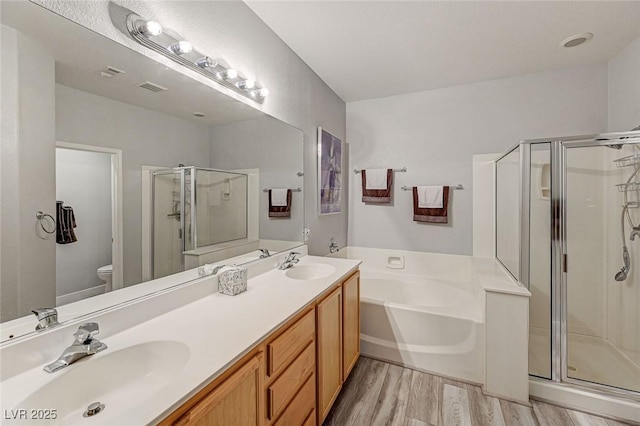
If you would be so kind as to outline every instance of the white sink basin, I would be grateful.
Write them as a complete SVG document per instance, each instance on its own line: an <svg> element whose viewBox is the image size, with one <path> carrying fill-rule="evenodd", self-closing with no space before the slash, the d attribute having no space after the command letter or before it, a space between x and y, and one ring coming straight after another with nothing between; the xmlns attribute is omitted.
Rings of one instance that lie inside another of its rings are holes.
<svg viewBox="0 0 640 426"><path fill-rule="evenodd" d="M334 273L337 269L333 266L324 264L306 264L304 265L300 265L294 266L286 271L285 275L289 278L293 279L302 280L311 280L320 279L328 276Z"/></svg>
<svg viewBox="0 0 640 426"><path fill-rule="evenodd" d="M159 392L177 378L190 356L190 350L185 344L174 341L153 341L132 346L109 353L109 349L97 355L87 357L51 375L58 375L18 404L16 408L32 409L57 408L57 418L53 421L47 421L47 424L76 424L88 420L83 417L84 412L91 403L98 402L105 405L104 410L93 417L98 420L110 411L114 413L128 409L144 409L144 400Z"/></svg>

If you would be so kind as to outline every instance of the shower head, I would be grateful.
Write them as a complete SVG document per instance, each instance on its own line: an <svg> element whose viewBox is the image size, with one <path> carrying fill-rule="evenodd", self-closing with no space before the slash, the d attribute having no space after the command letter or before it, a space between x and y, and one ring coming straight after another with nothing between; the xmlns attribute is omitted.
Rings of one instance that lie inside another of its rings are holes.
<svg viewBox="0 0 640 426"><path fill-rule="evenodd" d="M624 265L621 269L615 276L615 280L619 282L624 281L627 279L628 274L630 270L630 259L628 250L626 246L624 246L623 249L623 259Z"/></svg>

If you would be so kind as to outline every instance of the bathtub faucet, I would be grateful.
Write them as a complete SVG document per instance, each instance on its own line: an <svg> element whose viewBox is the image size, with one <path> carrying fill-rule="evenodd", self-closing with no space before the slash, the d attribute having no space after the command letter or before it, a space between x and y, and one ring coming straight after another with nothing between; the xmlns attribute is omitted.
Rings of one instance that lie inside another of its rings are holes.
<svg viewBox="0 0 640 426"><path fill-rule="evenodd" d="M283 270L287 269L292 267L300 261L301 260L296 257L300 255L301 254L297 252L290 252L287 257L284 261L279 267L278 269Z"/></svg>

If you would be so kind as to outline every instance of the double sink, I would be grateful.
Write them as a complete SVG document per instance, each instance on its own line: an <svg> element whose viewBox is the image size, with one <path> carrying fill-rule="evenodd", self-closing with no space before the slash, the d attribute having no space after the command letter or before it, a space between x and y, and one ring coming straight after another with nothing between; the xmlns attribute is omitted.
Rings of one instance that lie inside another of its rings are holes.
<svg viewBox="0 0 640 426"><path fill-rule="evenodd" d="M352 261L307 256L297 265L283 271L273 270L250 279L248 291L234 297L214 293L103 339L109 348L95 355L88 356L56 372L49 374L43 371L42 363L0 383L2 394L3 423L28 424L30 420L35 424L73 424L77 423L108 424L124 421L130 424L153 423L165 416L214 378L270 331L276 328L353 268ZM72 336L61 335L57 340L68 343ZM141 302L140 309L144 309L143 303L154 303L148 300ZM54 359L42 359L47 365ZM35 354L24 354L30 358Z"/></svg>

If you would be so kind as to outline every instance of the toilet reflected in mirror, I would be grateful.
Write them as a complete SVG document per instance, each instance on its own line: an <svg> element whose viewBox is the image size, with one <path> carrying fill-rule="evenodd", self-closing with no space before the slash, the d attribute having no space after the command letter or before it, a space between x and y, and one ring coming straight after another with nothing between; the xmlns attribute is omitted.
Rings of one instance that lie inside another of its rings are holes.
<svg viewBox="0 0 640 426"><path fill-rule="evenodd" d="M108 292L112 290L112 265L110 264L111 265L106 265L99 268L98 267L97 273L98 277L105 283L105 287L104 292Z"/></svg>

